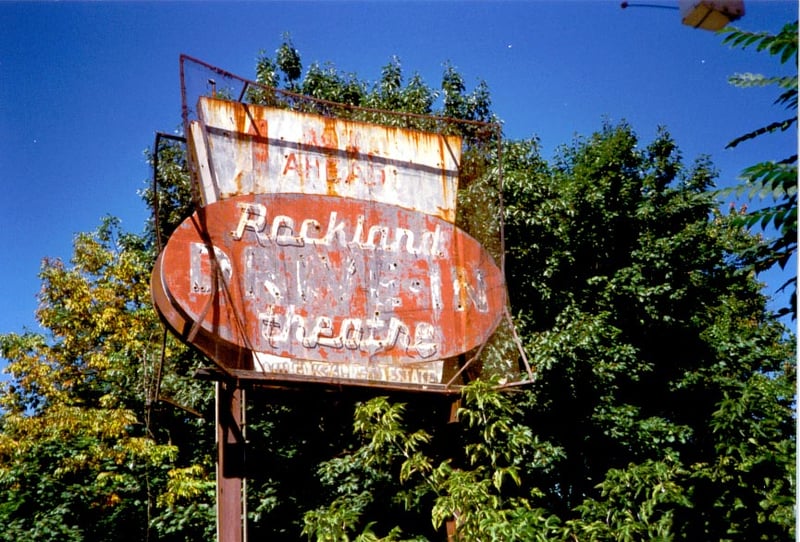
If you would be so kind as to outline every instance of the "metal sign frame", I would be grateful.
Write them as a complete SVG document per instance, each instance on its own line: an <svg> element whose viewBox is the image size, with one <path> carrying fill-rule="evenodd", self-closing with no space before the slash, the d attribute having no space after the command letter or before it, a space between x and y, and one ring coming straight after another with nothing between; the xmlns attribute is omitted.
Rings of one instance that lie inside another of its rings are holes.
<svg viewBox="0 0 800 542"><path fill-rule="evenodd" d="M267 119L260 117L261 112L247 103L255 95L258 101L290 116L314 120L324 117L325 125L319 132L330 127L327 119L345 126L355 125L359 127L364 125L379 126L403 135L409 130L424 129L422 133L439 134L440 141L445 141L445 148L454 146L451 134L462 133L469 148L481 152L501 156L501 132L498 124L371 109L324 101L261 85L256 82L242 78L183 54L181 61L182 112L187 134L202 128L206 133L205 137L195 134L195 139L205 143L199 147L190 145L190 165L195 202L201 222L205 221L205 216L215 213L220 204L236 194L221 191L220 175L207 170L216 166L207 154L210 147L231 136L231 125L220 124L220 118L234 119L239 134L246 133L247 145L242 163L237 165L236 159L225 167L237 169L237 181L242 180L242 172L248 170L249 156L267 152L266 145L284 136L267 131ZM339 377L333 373L319 374L317 378L305 378L304 373L312 372L316 368L313 359L288 373L254 370L254 365L277 366L269 355L255 355L255 363L241 347L224 342L215 341L196 319L189 316L180 307L170 306L168 301L174 301L172 292L157 281L154 274L153 292L166 323L186 342L198 341L194 345L215 361L217 368L205 374L220 374L226 377L258 382L268 385L298 385L306 382L334 385L375 385L389 389L403 389L451 394L459 393L462 386L481 372L484 338L474 348L465 349L463 353L439 360L444 364L439 382L430 382L414 373L409 382L375 379L368 377L347 378L348 374L339 372ZM519 359L518 369L510 368L511 374L500 378L509 385L515 385L532 380L533 374L517 337L512 320L505 306L505 295L502 300L503 309L498 311L492 326L502 325L506 341L514 341ZM491 220L495 222L495 239L479 242L490 249L502 276L504 272L504 258L502 212L502 168L498 166L493 173L497 186L494 193L497 201ZM209 276L226 295L230 295L231 286L224 270L215 267L226 262L217 260L218 244L211 247L206 236L206 265L214 268ZM452 204L445 203L434 205L434 210L421 210L435 215L437 207L442 209L438 217L456 222L455 187L452 183L444 189L446 198L452 198ZM460 290L461 295L475 303L480 294L475 286L465 281L470 277L468 268L457 272L460 282L453 285L453 291ZM400 332L399 340L408 342L415 332L392 320ZM326 221L298 218L293 226L295 235L309 223L317 223ZM264 229L259 234L262 240L277 232L275 222L259 226ZM200 90L193 93L189 88L198 86L196 74L193 84L189 73L198 69L207 77L201 79ZM212 102L225 105L222 116L207 105ZM352 152L353 145L342 143L337 153L344 154ZM472 231L482 235L490 229L479 223ZM473 281L485 272L472 270ZM314 329L305 329L301 332L314 337ZM330 159L323 149L318 160ZM452 170L460 167L457 158L455 164L447 167ZM400 203L417 211L414 203ZM242 229L241 225L231 225L231 230ZM378 199L378 203L388 202L392 198ZM379 234L374 231L374 241L378 242ZM475 330L473 325L461 328ZM217 363L219 359L226 359L224 364ZM248 191L258 195L259 189ZM261 192L271 193L274 187ZM418 133L414 133L411 138L419 138ZM349 194L334 194L344 198ZM339 338L347 338L344 331ZM249 224L251 230L255 220ZM317 328L321 320L316 319ZM316 169L326 168L324 164ZM323 330L323 335L331 333ZM328 225L321 223L323 229Z"/></svg>

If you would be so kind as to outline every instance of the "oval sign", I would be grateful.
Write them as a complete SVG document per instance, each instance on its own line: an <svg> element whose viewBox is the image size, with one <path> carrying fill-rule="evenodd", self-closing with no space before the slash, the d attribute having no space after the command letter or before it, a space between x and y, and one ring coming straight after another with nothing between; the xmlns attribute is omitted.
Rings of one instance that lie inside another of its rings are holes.
<svg viewBox="0 0 800 542"><path fill-rule="evenodd" d="M252 351L254 360L297 359L316 362L394 365L436 361L463 354L488 340L502 316L507 297L501 271L477 241L452 224L437 217L381 203L319 195L293 194L262 194L231 198L205 206L183 222L171 236L154 270L153 287L156 306L171 326L190 343L194 343L223 367L250 368L230 358L232 352Z"/></svg>

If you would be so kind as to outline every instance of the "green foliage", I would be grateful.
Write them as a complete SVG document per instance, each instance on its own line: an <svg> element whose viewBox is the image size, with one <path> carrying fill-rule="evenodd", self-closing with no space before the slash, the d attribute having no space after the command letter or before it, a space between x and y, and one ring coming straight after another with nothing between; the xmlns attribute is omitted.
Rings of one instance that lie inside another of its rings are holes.
<svg viewBox="0 0 800 542"><path fill-rule="evenodd" d="M396 526L389 528L385 537L379 538L373 533L379 526L377 521L363 522L363 515L380 505L383 516L386 509L396 508L398 500L404 500L408 506L416 499L413 491L403 496L402 492L395 498L386 502L381 490L392 483L396 474L401 484L417 476L424 476L431 471L430 461L421 451L422 446L430 441L430 435L421 430L409 433L402 425L403 404L391 403L384 397L378 397L356 406L354 417L354 431L360 438L361 446L354 451L331 459L321 464L318 473L323 484L332 490L332 501L326 506L305 513L303 533L315 540L333 541L354 540L397 540L402 530Z"/></svg>
<svg viewBox="0 0 800 542"><path fill-rule="evenodd" d="M257 59L255 81L264 88L249 87L246 98L254 103L295 109L389 125L420 129L441 129L429 118L421 118L414 115L434 115L463 121L490 122L496 120L490 111L491 102L489 90L485 82L480 82L472 92L468 92L463 78L457 70L449 64L445 66L440 89L435 89L426 84L417 72L406 80L399 57L393 57L381 70L381 77L375 82L359 79L356 74L340 72L334 64L314 62L302 74L302 64L299 54L288 35L284 35L284 41L276 51L274 59L262 52ZM475 141L485 137L478 128L452 125L449 130ZM293 93L312 97L323 102L312 104ZM278 93L274 91L282 79L285 85L280 89L292 94ZM356 110L348 106L358 106L367 110ZM411 114L398 115L387 112Z"/></svg>
<svg viewBox="0 0 800 542"><path fill-rule="evenodd" d="M108 217L96 232L76 236L74 254L69 266L58 260L44 260L38 320L51 336L6 334L0 338L0 353L9 362L5 370L11 379L3 384L0 428L0 524L7 526L0 538L11 540L27 539L46 540L143 540L160 534L159 514L168 513L170 504L162 499L172 491L168 486L172 470L197 453L177 447L171 437L195 433L199 426L174 412L164 410L155 397L147 397L147 389L160 356L162 329L150 305L148 286L153 254L143 238L120 231L117 221ZM187 351L169 339L163 355L172 362L162 369L173 374L160 385L160 394L171 394L186 367L180 367ZM202 396L194 396L196 408Z"/></svg>
<svg viewBox="0 0 800 542"><path fill-rule="evenodd" d="M275 63L284 75L285 81L288 87L292 88L296 81L300 78L302 71L302 65L299 53L292 43L288 34L285 34L283 42L276 52L276 56Z"/></svg>
<svg viewBox="0 0 800 542"><path fill-rule="evenodd" d="M176 139L158 139L158 147L145 154L155 170L156 184L140 191L140 195L153 212L147 226L146 240L152 240L157 247L163 245L178 225L194 211L195 200L183 145Z"/></svg>
<svg viewBox="0 0 800 542"><path fill-rule="evenodd" d="M778 56L781 63L785 63L793 59L796 63L797 57L797 37L798 23L795 21L784 26L780 32L775 35L765 32L750 32L735 28L729 28L724 31L727 35L724 39L724 43L729 43L732 47L736 47L744 49L755 44L756 51L761 51L766 50L770 55Z"/></svg>
<svg viewBox="0 0 800 542"><path fill-rule="evenodd" d="M765 270L778 265L782 270L797 250L797 154L775 161L763 161L746 168L742 173L743 182L732 191L739 196L745 194L751 199L757 196L761 199L768 198L774 202L743 215L738 223L749 228L758 225L764 232L773 227L779 235L755 253L758 270ZM723 42L742 49L754 46L756 50L777 57L781 64L788 64L794 68L791 75L769 77L753 73L736 74L730 78L730 83L741 88L775 86L781 91L774 103L784 107L793 113L790 117L770 123L740 136L728 143L727 148L733 148L746 141L779 131L786 131L797 125L798 77L797 72L798 25L796 21L785 25L777 34L749 32L735 28L728 29ZM796 319L796 276L792 276L780 289L795 285L789 306L781 310L780 314L790 314Z"/></svg>
<svg viewBox="0 0 800 542"><path fill-rule="evenodd" d="M530 428L518 423L522 413L514 396L498 391L491 385L477 381L465 389L462 406L457 410L459 423L442 432L443 408L439 409L440 420L435 435L422 430L409 431L404 424L407 417L419 418L421 411L408 415L406 404L390 402L386 397L375 398L357 406L354 417L354 430L361 443L356 449L321 464L320 477L333 490L331 503L306 513L304 532L313 540L347 540L376 535L381 530L386 533L380 540L425 540L441 538L446 523L451 522L458 540L503 539L544 540L543 534L557 530L559 520L534 505L541 492L534 488L521 488L523 473L550 468L560 451L537 439ZM410 512L426 517L427 508L435 531L428 524L407 520L394 524ZM506 495L507 487L514 487L515 496Z"/></svg>
<svg viewBox="0 0 800 542"><path fill-rule="evenodd" d="M628 541L649 540L670 540L676 538L675 532L679 526L675 525L676 517L680 510L691 507L692 503L682 482L687 474L675 457L667 457L661 461L647 460L639 464L631 464L625 469L610 469L600 487L600 499L588 499L576 508L581 512L582 520L570 523L571 532L576 539L596 541L603 540Z"/></svg>
<svg viewBox="0 0 800 542"><path fill-rule="evenodd" d="M463 399L464 405L457 411L462 428L463 457L456 456L441 463L432 476L433 488L437 496L432 511L433 523L438 526L449 520L453 522L457 540L546 540L557 532L560 520L541 505L542 490L530 484L538 472L547 472L562 456L562 450L540 440L530 427L522 423L523 410L516 394L497 391L490 383L477 381L465 388Z"/></svg>
<svg viewBox="0 0 800 542"><path fill-rule="evenodd" d="M689 169L682 167L676 146L665 132L642 151L629 126L612 126L563 150L552 171L541 170L540 200L527 199L537 192L526 191L523 207L517 203L518 189L508 186L508 273L511 292L530 292L511 299L525 326L528 348L539 373L529 411L531 427L544 439L564 450L565 457L548 483L550 505L579 539L778 539L789 535L792 525L780 503L791 498L792 456L783 452L793 449L791 399L794 379L791 348L782 338L782 329L764 310L764 300L752 279L749 254L760 244L741 230L733 217L722 217L713 210L710 188L713 172L703 159ZM752 436L726 405L735 405L758 426L774 424L775 430L754 446L745 444ZM766 469L757 480L733 484L735 478L709 477L710 465L725 465L727 474L747 472L752 461ZM515 243L530 227L544 243ZM721 434L720 417L742 432ZM541 262L539 269L530 271L527 262ZM752 393L749 383L760 383L758 394ZM547 209L547 219L533 219ZM547 201L558 193L558 204Z"/></svg>

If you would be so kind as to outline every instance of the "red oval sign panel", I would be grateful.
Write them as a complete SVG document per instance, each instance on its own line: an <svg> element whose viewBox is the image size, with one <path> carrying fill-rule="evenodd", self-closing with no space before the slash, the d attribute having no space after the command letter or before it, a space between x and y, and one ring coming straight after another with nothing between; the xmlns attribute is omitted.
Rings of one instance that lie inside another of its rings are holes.
<svg viewBox="0 0 800 542"><path fill-rule="evenodd" d="M433 362L462 354L487 341L500 320L506 300L502 272L476 240L452 224L437 217L381 203L327 196L298 194L265 194L235 197L205 206L183 222L170 238L153 273L154 298L162 314L177 332L196 344L222 366L281 373L282 360L309 360L307 369L293 367L294 374L325 364L367 366L371 364L402 368L420 362ZM384 380L347 369L327 376ZM240 361L242 352L253 352L252 360Z"/></svg>

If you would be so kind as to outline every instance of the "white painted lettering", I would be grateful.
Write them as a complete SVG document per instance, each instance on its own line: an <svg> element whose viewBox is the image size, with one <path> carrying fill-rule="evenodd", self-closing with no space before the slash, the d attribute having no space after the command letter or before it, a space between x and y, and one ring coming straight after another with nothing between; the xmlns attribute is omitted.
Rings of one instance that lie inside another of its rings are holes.
<svg viewBox="0 0 800 542"><path fill-rule="evenodd" d="M443 361L434 361L410 364L402 366L384 363L374 363L366 364L342 362L336 363L329 362L282 358L265 352L255 351L253 355L254 365L258 371L266 373L309 376L328 379L332 378L414 384L437 384L442 383Z"/></svg>
<svg viewBox="0 0 800 542"><path fill-rule="evenodd" d="M455 270L453 282L453 289L454 297L457 301L456 310L462 312L466 310L469 303L472 303L479 312L488 312L488 300L485 280L483 274L480 270L476 271L475 276L475 283L474 287L469 278L467 270L458 266Z"/></svg>
<svg viewBox="0 0 800 542"><path fill-rule="evenodd" d="M266 220L266 208L263 204L239 203L238 206L241 212L239 221L236 229L232 234L235 240L241 240L245 230L256 232L261 232L264 228Z"/></svg>
<svg viewBox="0 0 800 542"><path fill-rule="evenodd" d="M392 316L388 321L378 318L363 319L355 318L346 318L342 320L337 333L333 318L326 316L315 317L312 327L307 324L308 319L298 314L294 305L289 305L284 315L276 314L275 307L271 305L268 310L258 313L262 339L273 349L293 342L307 348L324 347L338 349L345 348L365 352L371 355L398 347L408 354L426 359L434 356L438 350L434 326L429 323L416 323L414 337L410 335L408 326L398 318ZM292 328L295 332L293 338Z"/></svg>
<svg viewBox="0 0 800 542"><path fill-rule="evenodd" d="M268 233L266 227L268 218L266 206L262 204L239 203L240 214L236 227L231 233L233 240L241 241L248 231L256 236L259 244L263 246L271 242L281 246L291 246L302 247L307 243L312 245L331 246L337 244L341 247L359 248L363 250L392 252L405 251L410 254L439 258L444 257L443 246L443 235L440 225L436 224L432 231L423 231L419 237L419 244L415 245L416 233L408 228L398 227L392 228L382 224L374 224L366 228L366 218L360 214L351 226L346 218L339 218L337 211L330 211L327 228L321 237L322 225L316 218L302 218L300 229L296 231L295 218L285 215L276 215L272 219Z"/></svg>
<svg viewBox="0 0 800 542"><path fill-rule="evenodd" d="M221 290L223 285L223 280L230 280L232 273L232 268L230 260L226 253L217 247L214 247L214 255L213 262L209 255L208 245L202 243L192 242L190 248L190 281L192 293L201 294L210 294L212 289L212 283L215 278L211 274L216 272L217 286L217 290Z"/></svg>

